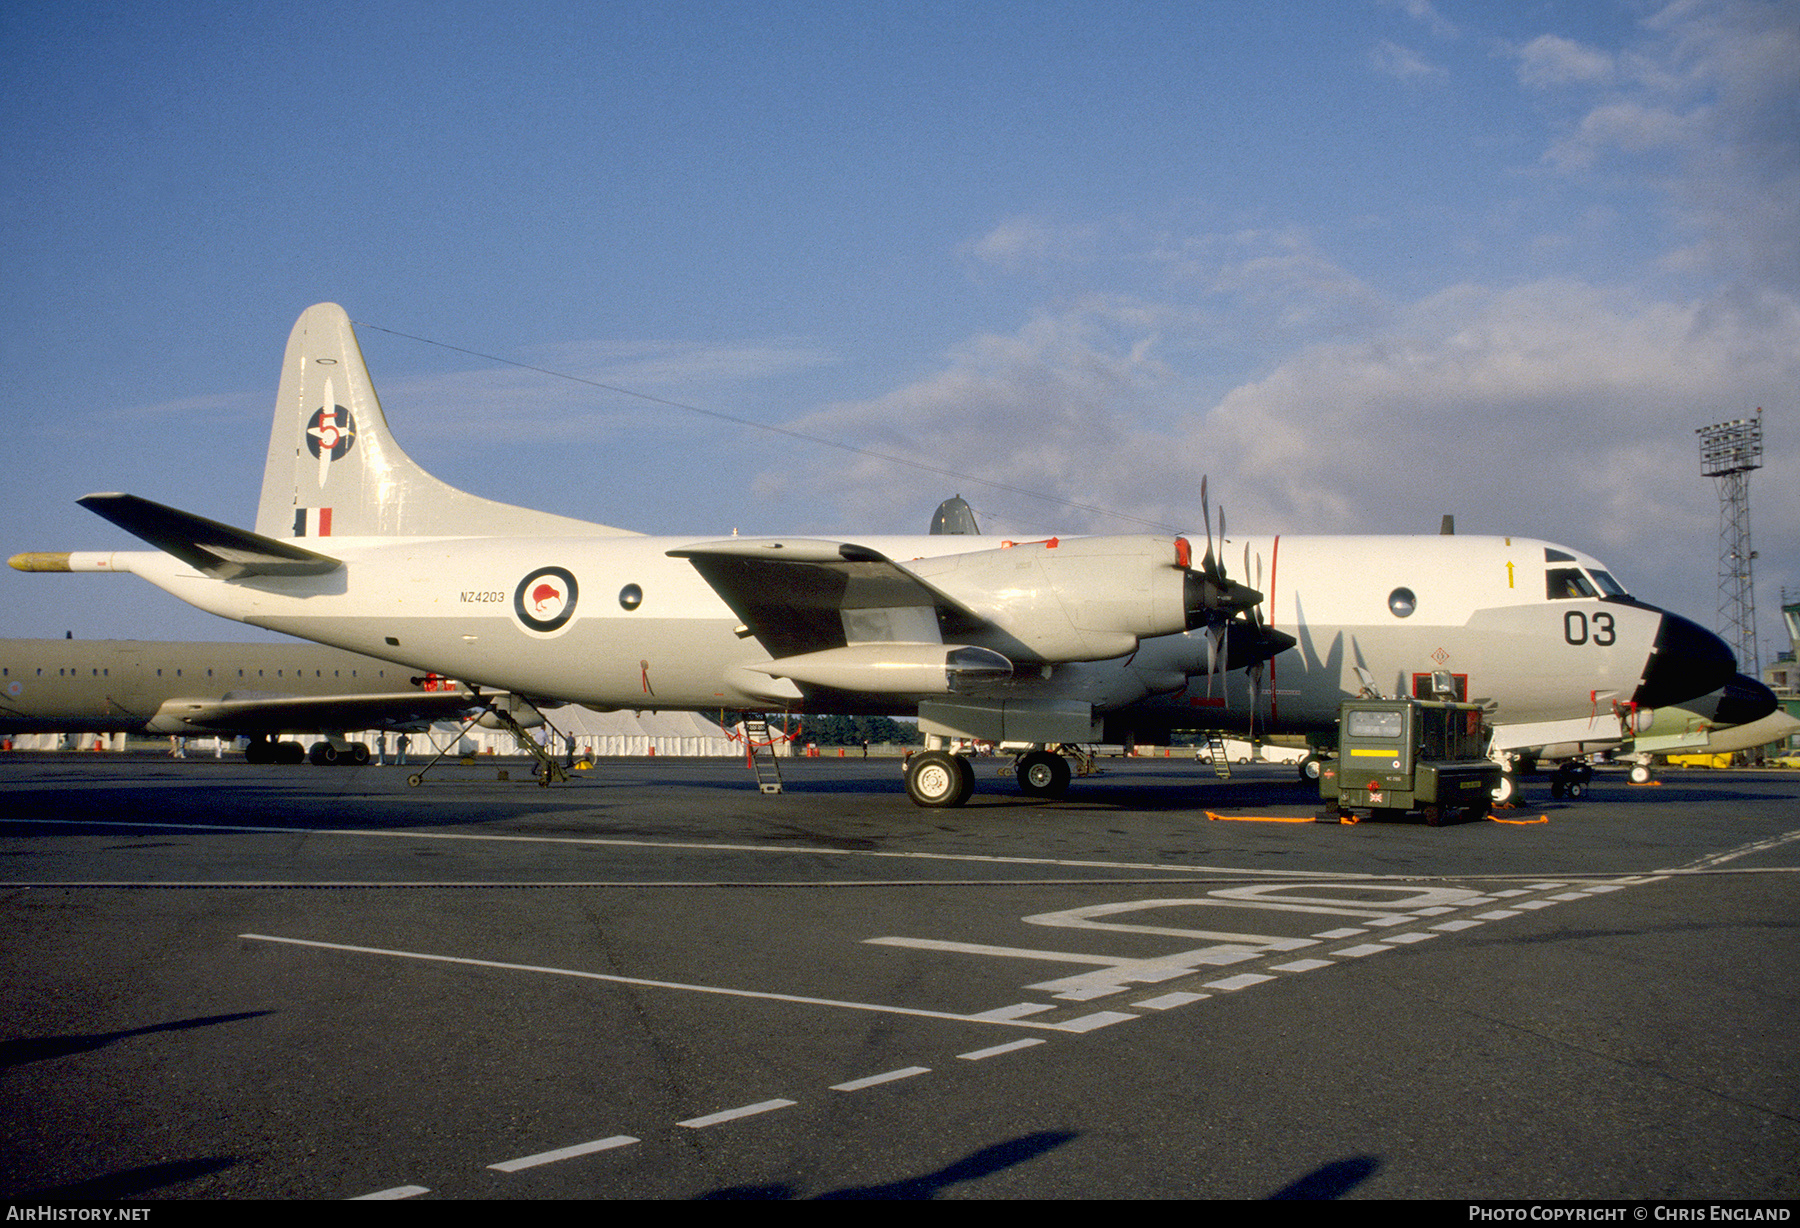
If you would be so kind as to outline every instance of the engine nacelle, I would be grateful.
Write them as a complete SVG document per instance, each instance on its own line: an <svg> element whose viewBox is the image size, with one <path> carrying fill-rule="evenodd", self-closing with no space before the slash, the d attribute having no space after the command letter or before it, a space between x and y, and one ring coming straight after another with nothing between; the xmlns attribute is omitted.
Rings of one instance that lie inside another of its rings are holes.
<svg viewBox="0 0 1800 1228"><path fill-rule="evenodd" d="M1178 634L1197 624L1190 596L1189 547L1183 538L1134 535L1025 542L996 549L906 562L905 568L998 627L1002 637L970 638L1017 661L1058 662L1108 659L1133 653L1141 638Z"/></svg>
<svg viewBox="0 0 1800 1228"><path fill-rule="evenodd" d="M1012 673L1012 663L1004 656L986 648L936 643L868 642L781 659L747 668L800 683L871 694L945 695L959 693L986 683L1006 680Z"/></svg>

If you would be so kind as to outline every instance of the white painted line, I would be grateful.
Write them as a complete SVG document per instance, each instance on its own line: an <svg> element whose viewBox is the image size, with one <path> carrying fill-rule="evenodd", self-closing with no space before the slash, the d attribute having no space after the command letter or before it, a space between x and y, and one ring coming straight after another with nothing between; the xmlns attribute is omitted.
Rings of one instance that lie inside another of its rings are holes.
<svg viewBox="0 0 1800 1228"><path fill-rule="evenodd" d="M700 1129L749 1116L756 1115L796 1105L795 1101L784 1099L773 1099L676 1122L677 1125L689 1128Z"/></svg>
<svg viewBox="0 0 1800 1228"><path fill-rule="evenodd" d="M1351 937L1366 933L1366 929L1358 928L1342 928L1313 934L1313 937L1318 939L1333 940Z"/></svg>
<svg viewBox="0 0 1800 1228"><path fill-rule="evenodd" d="M1777 836L1750 843L1688 863L1682 870L1701 870L1711 868L1753 853L1772 849L1800 838L1800 828ZM1644 881L1661 881L1655 879Z"/></svg>
<svg viewBox="0 0 1800 1228"><path fill-rule="evenodd" d="M972 1017L983 1020L998 1021L1011 1020L1056 1009L1054 1005L1045 1003L1023 1002L982 1012Z"/></svg>
<svg viewBox="0 0 1800 1228"><path fill-rule="evenodd" d="M1442 915L1457 911L1460 909L1447 906L1437 906L1414 910L1416 916L1425 917ZM1467 906L1465 902L1460 906Z"/></svg>
<svg viewBox="0 0 1800 1228"><path fill-rule="evenodd" d="M619 1135L488 1165L490 1169L506 1172L514 1172L533 1167L634 1144L641 1141L635 1137Z"/></svg>
<svg viewBox="0 0 1800 1228"><path fill-rule="evenodd" d="M1557 901L1553 899L1537 899L1539 900L1523 901L1516 903L1515 907L1520 910L1532 911L1554 906Z"/></svg>
<svg viewBox="0 0 1800 1228"><path fill-rule="evenodd" d="M1462 908L1468 908L1488 905L1497 902L1496 898L1489 896L1477 896L1466 899L1460 903Z"/></svg>
<svg viewBox="0 0 1800 1228"><path fill-rule="evenodd" d="M1491 893L1497 898L1504 899L1530 894L1530 889L1522 888L1513 888L1505 890L1499 891Z"/></svg>
<svg viewBox="0 0 1800 1228"><path fill-rule="evenodd" d="M627 977L571 969L521 964L420 952L406 951L248 933L236 935L242 939L345 952L578 978L605 982L745 998L964 1022L1057 1030L1057 1026L1004 1019L993 1019L948 1012L837 1000Z"/></svg>
<svg viewBox="0 0 1800 1228"><path fill-rule="evenodd" d="M348 829L138 821L22 819L5 816L0 823L108 828L178 830L216 833L324 836L640 848L701 852L739 852L1014 865L1044 865L1088 869L1114 869L1190 875L1236 875L1261 880L1297 878L1320 880L1364 880L1371 876L1350 873L1272 869L1247 870L1229 867L939 853L856 850L822 847L636 840L595 837L556 837L457 832L430 832L415 830ZM638 887L658 884L625 882L588 882L557 885ZM518 887L518 882L493 882L493 886Z"/></svg>
<svg viewBox="0 0 1800 1228"><path fill-rule="evenodd" d="M1623 884L1599 884L1585 888L1585 894L1594 895L1615 892L1626 889Z"/></svg>
<svg viewBox="0 0 1800 1228"><path fill-rule="evenodd" d="M1059 1026L1059 1030L1075 1033L1083 1033L1114 1024L1139 1018L1140 1016L1125 1012L1099 1012L1067 1020Z"/></svg>
<svg viewBox="0 0 1800 1228"><path fill-rule="evenodd" d="M429 1192L428 1187L412 1185L404 1185L355 1197L349 1200L357 1201L370 1200L399 1200L409 1198Z"/></svg>
<svg viewBox="0 0 1800 1228"><path fill-rule="evenodd" d="M1161 1011L1174 1008L1208 998L1212 995L1182 991L1179 991L1132 1003L1136 1007Z"/></svg>
<svg viewBox="0 0 1800 1228"><path fill-rule="evenodd" d="M1382 942L1393 944L1410 944L1424 941L1439 936L1432 933L1414 931L1385 937Z"/></svg>
<svg viewBox="0 0 1800 1228"><path fill-rule="evenodd" d="M912 1066L835 1085L830 1089L842 1092L852 1092L924 1074L930 1072L930 1068L919 1066Z"/></svg>
<svg viewBox="0 0 1800 1228"><path fill-rule="evenodd" d="M1288 973L1298 973L1315 970L1321 968L1333 966L1334 961L1317 959L1305 959L1271 966L1272 971Z"/></svg>
<svg viewBox="0 0 1800 1228"><path fill-rule="evenodd" d="M1568 884L1561 882L1542 882L1533 885L1526 889L1529 891L1543 891L1566 887Z"/></svg>
<svg viewBox="0 0 1800 1228"><path fill-rule="evenodd" d="M1375 944L1363 944L1330 952L1333 956L1352 957L1361 957L1394 949L1384 944L1377 943Z"/></svg>
<svg viewBox="0 0 1800 1228"><path fill-rule="evenodd" d="M962 1060L977 1061L991 1057L1045 1043L1041 1038L1026 1038L991 1047L956 1055Z"/></svg>
<svg viewBox="0 0 1800 1228"><path fill-rule="evenodd" d="M1445 932L1455 932L1480 926L1483 922L1476 920L1462 919L1453 921L1441 923L1430 928Z"/></svg>
<svg viewBox="0 0 1800 1228"><path fill-rule="evenodd" d="M1589 893L1585 891L1578 891L1560 894L1550 898L1558 902L1565 902L1583 899L1587 897Z"/></svg>
<svg viewBox="0 0 1800 1228"><path fill-rule="evenodd" d="M1247 973L1204 983L1206 987L1227 991L1234 991L1272 980L1277 978L1264 974Z"/></svg>
<svg viewBox="0 0 1800 1228"><path fill-rule="evenodd" d="M1505 919L1515 917L1521 914L1516 910L1500 909L1477 915L1479 919L1488 921Z"/></svg>

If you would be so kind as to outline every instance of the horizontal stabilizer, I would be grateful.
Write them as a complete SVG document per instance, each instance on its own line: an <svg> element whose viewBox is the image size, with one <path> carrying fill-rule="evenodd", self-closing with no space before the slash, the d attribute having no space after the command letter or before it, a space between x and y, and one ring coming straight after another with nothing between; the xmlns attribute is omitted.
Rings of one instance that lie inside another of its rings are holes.
<svg viewBox="0 0 1800 1228"><path fill-rule="evenodd" d="M108 493L88 495L76 502L209 577L226 580L257 576L301 576L326 574L341 566L338 560L290 544L204 518L128 494Z"/></svg>
<svg viewBox="0 0 1800 1228"><path fill-rule="evenodd" d="M409 691L384 694L303 696L259 695L230 695L217 699L172 699L163 703L146 727L149 733L175 733L216 730L244 734L274 734L323 728L356 729L410 726L454 717L477 706L472 692L460 688L454 691L434 692Z"/></svg>

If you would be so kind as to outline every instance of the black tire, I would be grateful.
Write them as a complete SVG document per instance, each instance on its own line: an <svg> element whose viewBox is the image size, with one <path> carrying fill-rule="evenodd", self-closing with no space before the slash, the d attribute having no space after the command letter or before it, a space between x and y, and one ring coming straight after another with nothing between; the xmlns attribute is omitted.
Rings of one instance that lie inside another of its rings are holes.
<svg viewBox="0 0 1800 1228"><path fill-rule="evenodd" d="M275 751L273 745L264 739L254 739L246 746L244 754L246 762L253 764L266 764L274 762Z"/></svg>
<svg viewBox="0 0 1800 1228"><path fill-rule="evenodd" d="M1304 783L1316 783L1320 777L1323 757L1318 755L1310 753L1298 763L1297 770L1300 780Z"/></svg>
<svg viewBox="0 0 1800 1228"><path fill-rule="evenodd" d="M408 785L412 787L418 787L422 785L423 779L422 774L416 773L408 776L407 781Z"/></svg>
<svg viewBox="0 0 1800 1228"><path fill-rule="evenodd" d="M940 751L926 751L913 757L906 766L906 785L909 796L916 805L928 808L951 808L963 806L973 792L975 774L965 758Z"/></svg>
<svg viewBox="0 0 1800 1228"><path fill-rule="evenodd" d="M1044 751L1035 751L1022 756L1018 763L1017 776L1020 789L1029 796L1051 799L1059 799L1067 794L1073 772L1066 759L1059 755Z"/></svg>
<svg viewBox="0 0 1800 1228"><path fill-rule="evenodd" d="M308 757L313 764L321 766L329 766L336 765L339 759L339 752L336 746L328 742L321 741L313 745L308 753Z"/></svg>
<svg viewBox="0 0 1800 1228"><path fill-rule="evenodd" d="M370 759L370 752L366 745L359 743L352 745L349 755L351 763L358 766L366 765Z"/></svg>

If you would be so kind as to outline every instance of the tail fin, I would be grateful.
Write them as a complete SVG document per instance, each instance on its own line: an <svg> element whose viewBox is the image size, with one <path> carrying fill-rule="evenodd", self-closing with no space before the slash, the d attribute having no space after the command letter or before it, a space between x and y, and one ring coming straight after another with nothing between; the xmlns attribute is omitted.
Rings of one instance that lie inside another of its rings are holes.
<svg viewBox="0 0 1800 1228"><path fill-rule="evenodd" d="M344 536L492 536L515 535L620 536L629 531L492 501L460 491L431 476L401 450L390 433L347 314L338 305L326 303L307 308L293 328L285 354L256 525L257 534L272 538Z"/></svg>

